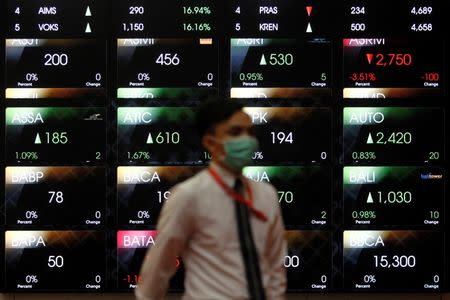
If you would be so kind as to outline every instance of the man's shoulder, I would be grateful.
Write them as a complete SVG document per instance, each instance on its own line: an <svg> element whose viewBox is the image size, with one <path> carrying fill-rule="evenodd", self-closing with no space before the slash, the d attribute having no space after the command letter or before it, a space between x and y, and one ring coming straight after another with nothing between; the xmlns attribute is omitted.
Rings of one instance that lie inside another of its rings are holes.
<svg viewBox="0 0 450 300"><path fill-rule="evenodd" d="M270 220L275 220L276 215L280 214L280 208L278 198L278 193L275 187L271 183L267 182L256 182L252 181L252 186L258 196L254 199L256 208L260 209L262 211L268 216Z"/></svg>
<svg viewBox="0 0 450 300"><path fill-rule="evenodd" d="M265 196L260 198L270 204L274 203L278 204L278 200L277 191L275 187L270 183L266 182L260 182L250 181L253 188L254 189L258 192L258 194Z"/></svg>
<svg viewBox="0 0 450 300"><path fill-rule="evenodd" d="M208 185L209 184L206 179L206 170L201 170L196 174L189 178L177 184L172 188L172 192L182 192L187 194L185 195L194 195L202 192Z"/></svg>
<svg viewBox="0 0 450 300"><path fill-rule="evenodd" d="M250 180L249 178L249 180L254 188L260 191L272 193L276 193L276 189L271 183L262 181L258 181Z"/></svg>

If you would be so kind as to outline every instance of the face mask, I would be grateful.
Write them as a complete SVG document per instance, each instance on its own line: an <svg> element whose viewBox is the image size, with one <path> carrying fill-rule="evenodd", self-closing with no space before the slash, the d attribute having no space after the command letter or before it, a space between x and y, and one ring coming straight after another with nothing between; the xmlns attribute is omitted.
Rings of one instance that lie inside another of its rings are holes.
<svg viewBox="0 0 450 300"><path fill-rule="evenodd" d="M254 137L246 135L241 135L241 136L233 138L228 139L223 142L225 154L223 161L227 166L234 170L240 170L247 165L252 162L252 158L255 152L259 148L258 140Z"/></svg>

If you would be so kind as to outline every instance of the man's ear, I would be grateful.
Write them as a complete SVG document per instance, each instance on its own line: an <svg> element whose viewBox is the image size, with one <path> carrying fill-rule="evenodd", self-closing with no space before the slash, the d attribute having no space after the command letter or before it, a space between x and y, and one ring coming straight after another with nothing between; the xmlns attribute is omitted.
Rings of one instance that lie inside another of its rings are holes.
<svg viewBox="0 0 450 300"><path fill-rule="evenodd" d="M209 151L211 151L211 147L212 149L214 146L214 139L212 135L210 134L206 134L202 137L201 142L203 147Z"/></svg>

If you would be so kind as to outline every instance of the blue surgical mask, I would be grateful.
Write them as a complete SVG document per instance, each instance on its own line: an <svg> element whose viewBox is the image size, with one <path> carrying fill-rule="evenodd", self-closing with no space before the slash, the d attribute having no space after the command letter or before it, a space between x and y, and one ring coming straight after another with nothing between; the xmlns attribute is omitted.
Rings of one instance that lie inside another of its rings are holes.
<svg viewBox="0 0 450 300"><path fill-rule="evenodd" d="M258 149L259 145L258 140L254 137L247 135L241 135L241 136L230 138L223 142L225 154L223 160L224 163L229 167L234 170L239 171L246 166L252 162L252 158L254 154Z"/></svg>

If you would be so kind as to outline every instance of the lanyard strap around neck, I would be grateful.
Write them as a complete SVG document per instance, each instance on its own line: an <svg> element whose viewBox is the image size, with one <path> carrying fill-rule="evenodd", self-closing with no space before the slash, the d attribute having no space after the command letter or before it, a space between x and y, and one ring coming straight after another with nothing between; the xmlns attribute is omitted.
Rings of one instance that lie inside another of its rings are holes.
<svg viewBox="0 0 450 300"><path fill-rule="evenodd" d="M214 180L224 191L224 192L234 200L241 203L245 204L249 209L256 217L264 222L267 221L267 216L262 212L256 209L253 205L253 194L249 184L244 181L244 185L246 189L248 196L248 201L240 194L235 191L230 187L226 184L216 171L210 167L207 169Z"/></svg>

